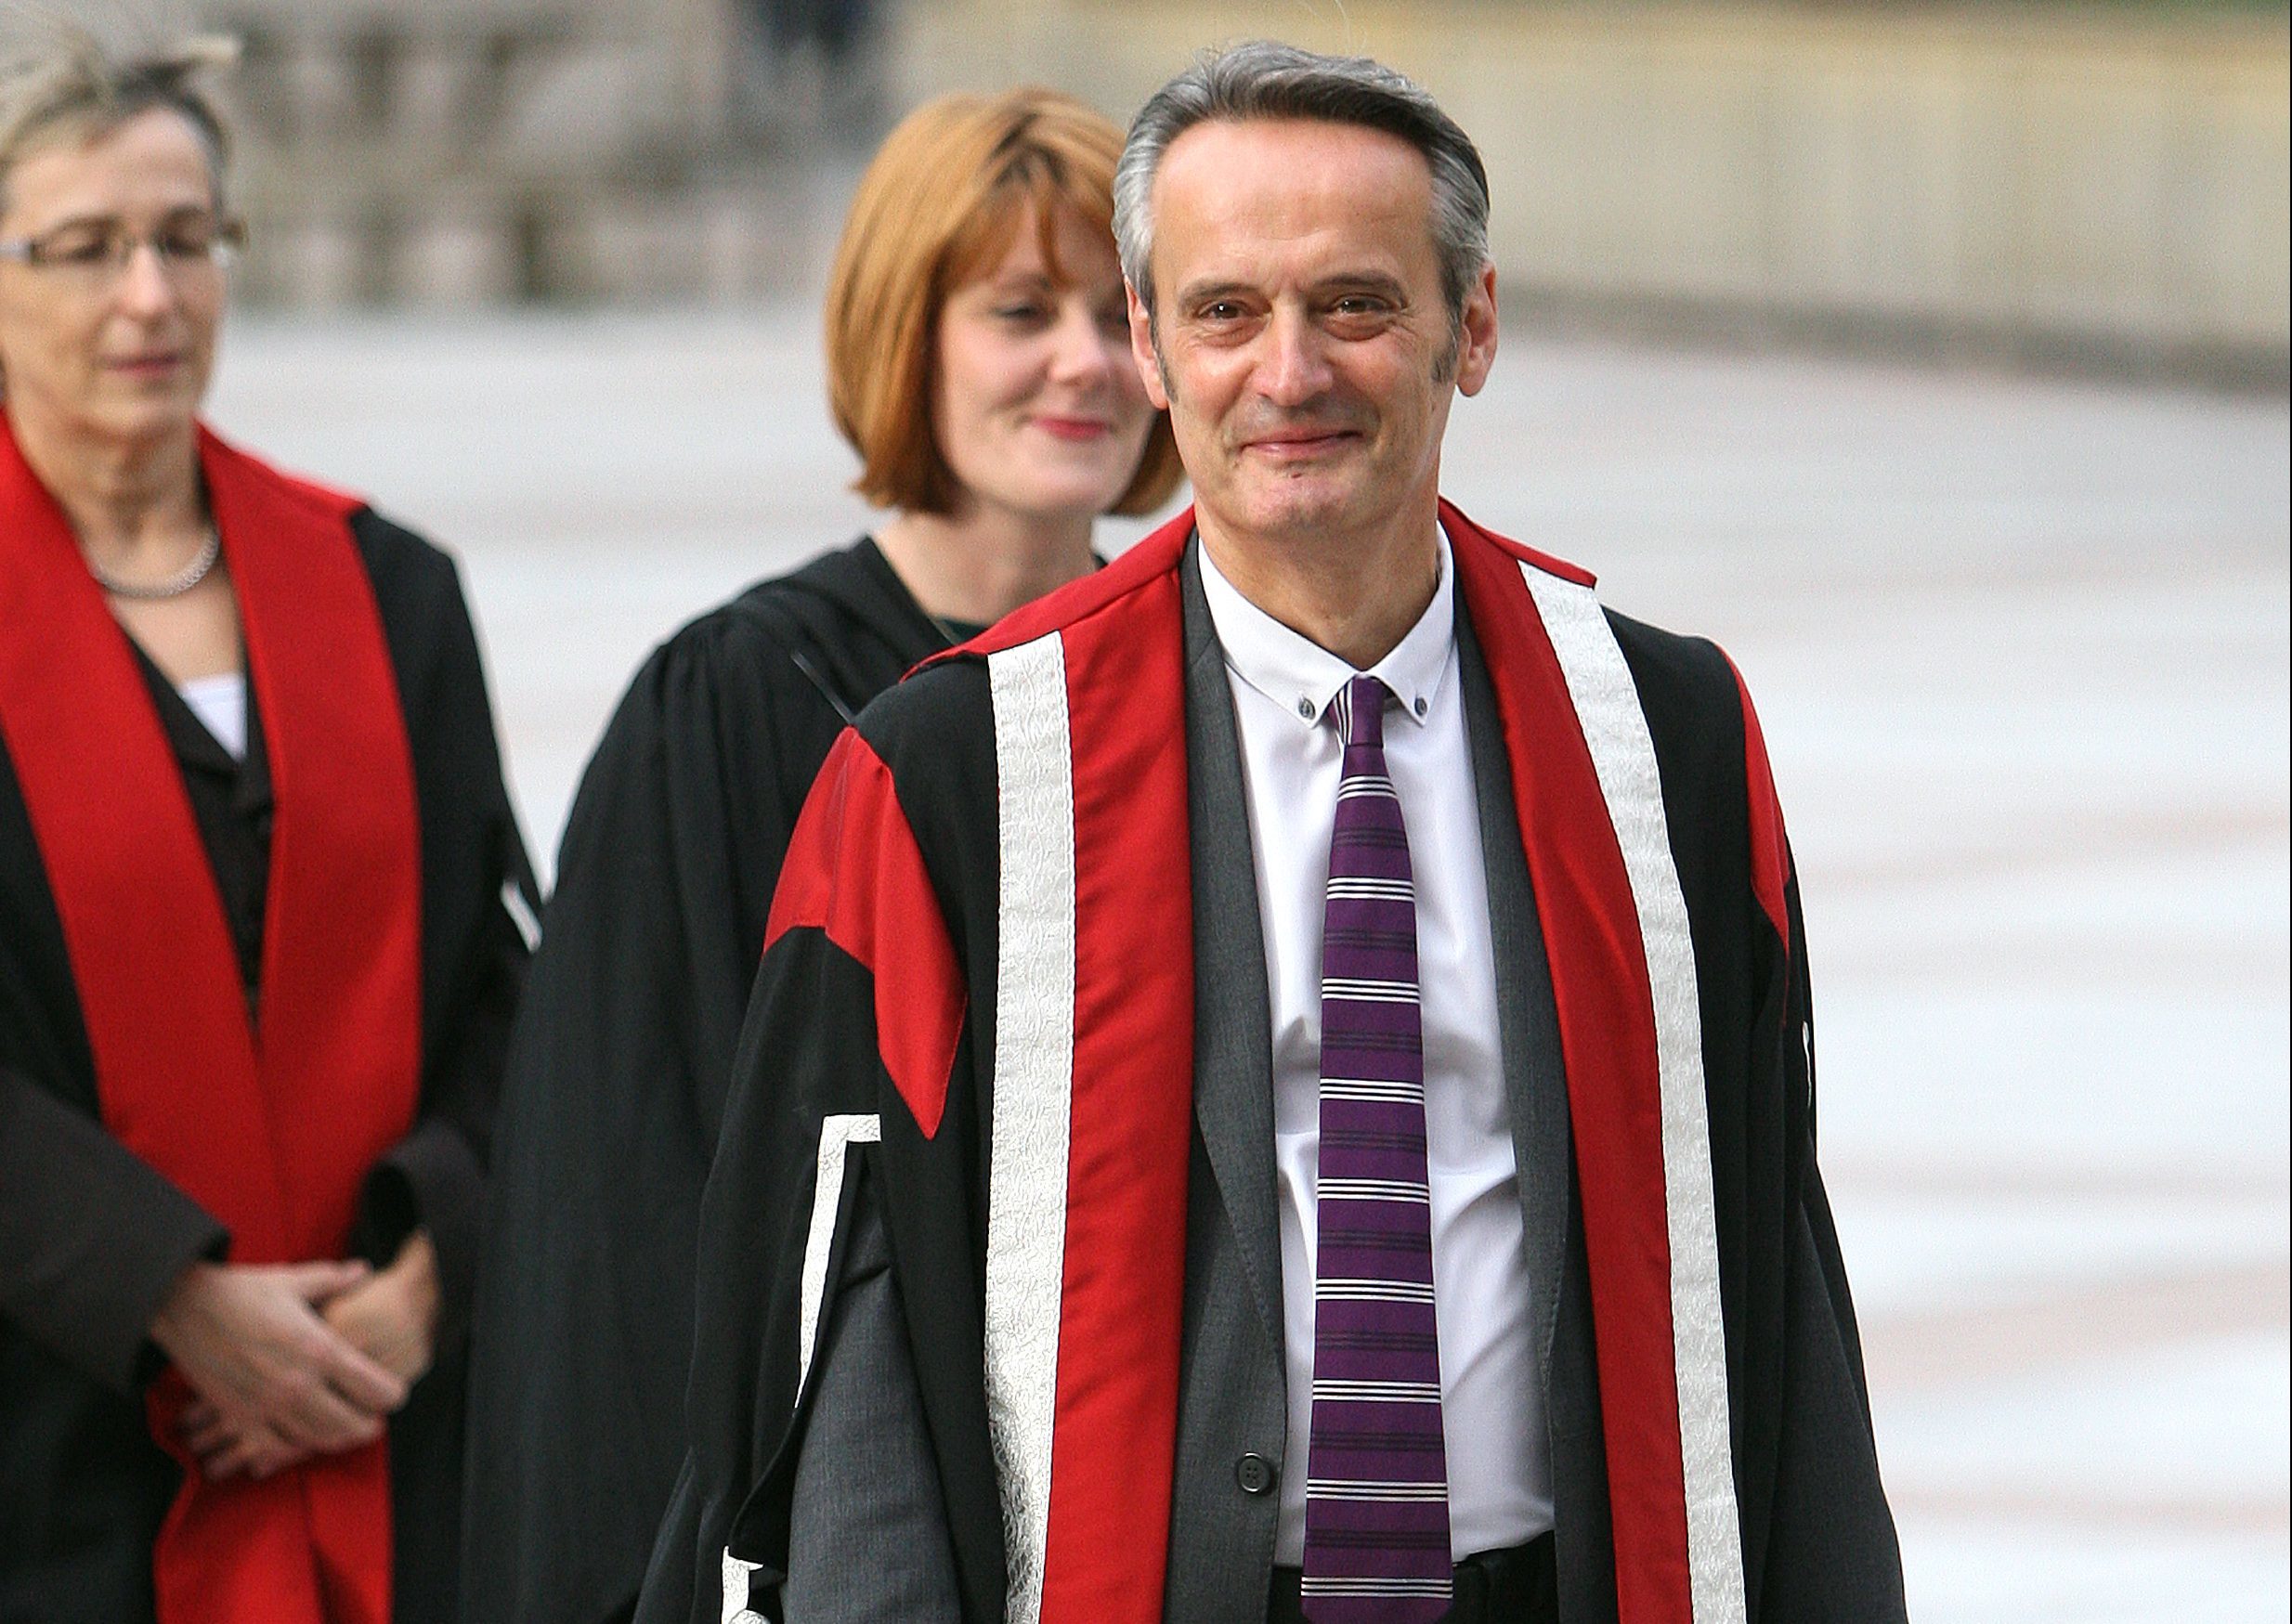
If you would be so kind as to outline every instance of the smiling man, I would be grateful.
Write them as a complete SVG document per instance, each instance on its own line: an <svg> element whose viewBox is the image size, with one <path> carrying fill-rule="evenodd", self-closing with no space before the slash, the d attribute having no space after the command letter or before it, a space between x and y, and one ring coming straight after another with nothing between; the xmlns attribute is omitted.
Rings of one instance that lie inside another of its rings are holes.
<svg viewBox="0 0 2292 1624"><path fill-rule="evenodd" d="M1439 497L1447 413L1489 377L1499 336L1484 170L1470 141L1424 92L1378 64L1256 43L1207 58L1156 94L1134 123L1115 188L1134 352L1195 485L1196 505L1104 571L1018 614L873 703L832 754L789 849L705 1212L692 1457L641 1618L1101 1620L1744 1624L1901 1618L1899 1553L1877 1470L1854 1319L1814 1152L1810 1002L1794 876L1754 714L1722 653L1604 611L1584 571L1487 531Z"/></svg>

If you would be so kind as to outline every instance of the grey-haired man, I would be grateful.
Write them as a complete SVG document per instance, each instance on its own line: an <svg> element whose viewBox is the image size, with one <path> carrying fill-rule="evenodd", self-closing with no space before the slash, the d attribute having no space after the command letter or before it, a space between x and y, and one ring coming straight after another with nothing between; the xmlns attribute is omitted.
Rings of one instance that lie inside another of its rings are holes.
<svg viewBox="0 0 2292 1624"><path fill-rule="evenodd" d="M1135 351L1195 484L1196 506L1098 576L1014 617L873 704L830 761L788 858L705 1215L692 1462L656 1556L642 1618L1172 1620L1882 1621L1904 1615L1897 1546L1877 1471L1853 1314L1813 1150L1808 993L1793 875L1753 713L1724 655L1602 610L1584 572L1487 531L1439 498L1439 452L1451 402L1486 382L1498 344L1485 177L1470 141L1422 91L1378 64L1257 44L1205 59L1150 100L1133 126L1116 189Z"/></svg>

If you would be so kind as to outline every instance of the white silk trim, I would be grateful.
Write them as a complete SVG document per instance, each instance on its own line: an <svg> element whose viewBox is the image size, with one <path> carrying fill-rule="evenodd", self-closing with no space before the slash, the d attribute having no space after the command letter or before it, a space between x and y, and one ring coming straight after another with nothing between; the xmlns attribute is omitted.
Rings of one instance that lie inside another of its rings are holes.
<svg viewBox="0 0 2292 1624"><path fill-rule="evenodd" d="M1000 1495L1008 1578L1006 1624L1038 1624L1042 1608L1062 1287L1074 1029L1075 962L1074 812L1071 738L1062 640L1054 632L989 656L998 783L1000 879L984 1320L984 1359L988 1417Z"/></svg>
<svg viewBox="0 0 2292 1624"><path fill-rule="evenodd" d="M844 1184L848 1148L854 1143L878 1143L880 1137L880 1117L876 1114L830 1114L824 1119L817 1156L815 1189L800 1282L799 1367L798 1394L801 1396L812 1365L822 1323L828 1264L834 1238L835 1223Z"/></svg>
<svg viewBox="0 0 2292 1624"><path fill-rule="evenodd" d="M722 1592L721 1624L765 1624L762 1616L749 1608L750 1577L762 1565L736 1558L726 1548L722 1560Z"/></svg>
<svg viewBox="0 0 2292 1624"><path fill-rule="evenodd" d="M1697 975L1686 903L1671 844L1653 740L1629 668L1594 591L1523 564L1521 570L1562 669L1621 851L1634 899L1652 991L1657 1040L1673 1344L1686 1501L1692 1615L1695 1624L1743 1624L1747 1610L1735 1483Z"/></svg>
<svg viewBox="0 0 2292 1624"><path fill-rule="evenodd" d="M800 1280L799 1371L797 1392L801 1402L816 1350L826 1296L827 1276L850 1145L880 1141L880 1117L877 1114L830 1114L824 1119L816 1160L816 1181ZM722 1556L721 1624L765 1624L762 1616L749 1607L751 1577L761 1565L736 1557L727 1547Z"/></svg>

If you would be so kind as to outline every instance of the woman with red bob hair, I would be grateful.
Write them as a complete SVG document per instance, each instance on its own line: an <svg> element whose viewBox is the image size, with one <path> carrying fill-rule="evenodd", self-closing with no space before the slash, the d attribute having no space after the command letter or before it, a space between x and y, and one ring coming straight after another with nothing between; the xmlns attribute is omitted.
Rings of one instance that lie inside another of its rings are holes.
<svg viewBox="0 0 2292 1624"><path fill-rule="evenodd" d="M557 885L510 1063L475 1357L468 1618L493 1624L580 1624L628 1617L683 1456L698 1209L780 863L813 778L845 723L905 669L1093 566L1092 528L1100 514L1152 513L1172 495L1179 474L1166 422L1150 407L1129 354L1125 295L1111 228L1113 176L1123 136L1101 114L1054 92L934 100L897 127L860 180L830 279L824 320L831 410L862 462L856 487L885 513L871 536L745 593L679 631L640 670L585 774L561 848Z"/></svg>

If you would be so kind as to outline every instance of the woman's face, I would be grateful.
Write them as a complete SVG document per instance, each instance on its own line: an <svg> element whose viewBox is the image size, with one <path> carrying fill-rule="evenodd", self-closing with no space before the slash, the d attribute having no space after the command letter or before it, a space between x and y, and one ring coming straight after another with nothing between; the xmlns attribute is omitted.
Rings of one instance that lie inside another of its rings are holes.
<svg viewBox="0 0 2292 1624"><path fill-rule="evenodd" d="M1153 415L1129 352L1123 281L1112 237L1061 208L1051 222L1061 281L1054 282L1041 251L1036 213L1030 203L1000 261L955 289L944 301L939 325L933 422L938 448L971 502L1031 519L1093 518L1116 503L1137 471Z"/></svg>
<svg viewBox="0 0 2292 1624"><path fill-rule="evenodd" d="M223 272L217 264L177 254L164 259L154 244L163 240L194 241L215 227L215 189L207 151L188 122L170 110L152 109L87 145L66 140L34 148L6 174L0 239L42 244L43 264L0 261L0 369L10 410L20 422L32 414L68 435L133 447L186 434L208 383L223 300ZM96 245L125 238L137 243L124 266L103 259Z"/></svg>

